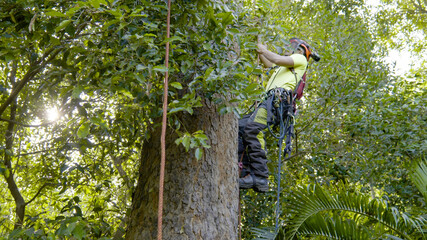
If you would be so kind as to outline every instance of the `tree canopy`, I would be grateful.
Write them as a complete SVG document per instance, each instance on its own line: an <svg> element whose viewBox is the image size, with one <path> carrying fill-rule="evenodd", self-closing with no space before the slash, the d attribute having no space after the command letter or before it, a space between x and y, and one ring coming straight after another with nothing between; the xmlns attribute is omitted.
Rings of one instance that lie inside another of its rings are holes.
<svg viewBox="0 0 427 240"><path fill-rule="evenodd" d="M204 131L188 131L178 113L192 114L206 98L218 106L218 114L234 113L237 117L247 111L255 100L260 100L264 89L261 81L269 79L257 60L256 42L263 42L273 51L280 53L290 49L288 39L298 37L310 43L322 57L321 62L309 64L308 83L303 100L299 102L292 157L285 159L281 208L282 233L293 232L302 238L325 239L310 230L309 220L299 232L288 228L299 215L297 198L331 196L318 203L332 204L329 200L345 191L352 192L366 203L392 212L386 219L398 216L420 224L421 231L416 224L399 229L397 221L394 228L404 232L403 236L390 229L379 229L376 221L335 208L322 212L325 225L331 226L331 219L354 219L354 226L365 229L358 237L389 235L421 239L426 217L425 170L427 145L426 80L426 32L427 4L422 1L382 1L374 6L363 0L280 1L267 0L241 1L202 0L198 1L172 0L171 37L166 39L166 2L158 0L119 1L97 0L78 1L6 0L0 3L0 171L0 236L11 239L54 239L59 238L90 239L120 239L125 231L137 179L141 148L160 124L158 120L162 113L163 75L168 70L170 74L168 113L168 125L179 137L176 142L200 160L208 144ZM242 192L242 220L243 238L248 239L267 234L274 224L275 193L258 194L249 190ZM276 185L277 143L272 137L268 142L272 188ZM407 64L407 70L400 74L388 60L392 50L409 52L411 59L398 59L397 64ZM171 45L169 70L164 65L166 41ZM314 185L323 190L310 189Z"/></svg>

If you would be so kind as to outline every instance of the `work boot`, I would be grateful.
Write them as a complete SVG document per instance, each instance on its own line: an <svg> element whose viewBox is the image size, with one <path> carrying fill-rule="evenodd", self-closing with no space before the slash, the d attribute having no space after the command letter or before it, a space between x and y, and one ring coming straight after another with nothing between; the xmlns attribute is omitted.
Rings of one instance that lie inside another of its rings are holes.
<svg viewBox="0 0 427 240"><path fill-rule="evenodd" d="M242 169L240 171L240 176L238 177L243 178L246 176L251 173L250 167L246 166L243 165Z"/></svg>
<svg viewBox="0 0 427 240"><path fill-rule="evenodd" d="M250 174L249 174L242 178L239 178L239 188L242 189L247 189L252 188L257 192L261 192L263 193L268 191L268 179Z"/></svg>

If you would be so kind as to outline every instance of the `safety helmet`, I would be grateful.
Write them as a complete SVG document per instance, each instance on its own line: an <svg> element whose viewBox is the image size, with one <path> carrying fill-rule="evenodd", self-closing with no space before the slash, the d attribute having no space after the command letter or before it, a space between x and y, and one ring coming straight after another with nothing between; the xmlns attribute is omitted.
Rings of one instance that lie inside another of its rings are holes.
<svg viewBox="0 0 427 240"><path fill-rule="evenodd" d="M305 55L307 59L307 62L311 56L316 62L320 60L320 57L314 49L306 42L300 39L293 37L295 38L291 38L290 41L291 45L294 50L294 51L298 49L299 48L303 50Z"/></svg>

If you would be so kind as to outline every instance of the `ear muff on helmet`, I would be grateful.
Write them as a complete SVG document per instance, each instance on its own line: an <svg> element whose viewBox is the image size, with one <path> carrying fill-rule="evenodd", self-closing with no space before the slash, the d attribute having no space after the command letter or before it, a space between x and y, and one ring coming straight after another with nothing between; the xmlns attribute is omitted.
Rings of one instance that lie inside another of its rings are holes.
<svg viewBox="0 0 427 240"><path fill-rule="evenodd" d="M298 45L301 46L304 48L304 52L306 56L308 62L311 53L309 49L310 48L303 44Z"/></svg>

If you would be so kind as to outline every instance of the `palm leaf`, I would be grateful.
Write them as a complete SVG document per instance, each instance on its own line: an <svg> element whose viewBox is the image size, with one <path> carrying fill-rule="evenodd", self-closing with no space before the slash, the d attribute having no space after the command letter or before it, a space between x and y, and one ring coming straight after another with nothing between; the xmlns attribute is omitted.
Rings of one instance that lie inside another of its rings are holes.
<svg viewBox="0 0 427 240"><path fill-rule="evenodd" d="M276 238L276 233L274 232L274 228L270 227L265 227L267 228L252 228L252 233L255 237L256 240L272 240Z"/></svg>
<svg viewBox="0 0 427 240"><path fill-rule="evenodd" d="M298 231L297 235L322 236L327 237L330 239L343 239L360 240L364 240L369 239L372 234L369 230L359 225L353 220L344 218L336 214L332 217L326 217L319 213L311 216L301 225Z"/></svg>
<svg viewBox="0 0 427 240"><path fill-rule="evenodd" d="M350 192L343 187L332 188L328 190L316 185L306 187L306 189L300 188L292 194L292 198L288 206L289 210L295 216L288 223L287 239L292 239L311 221L310 218L321 212L334 210L338 210L350 212L367 217L372 220L381 224L396 234L405 239L411 239L407 234L416 230L420 231L425 226L426 220L422 218L415 219L403 213L401 213L395 208L389 207L386 201L378 199L372 199L367 195L356 192ZM350 232L350 226L345 226L344 223L340 223L342 228ZM328 226L326 220L322 223L326 233Z"/></svg>
<svg viewBox="0 0 427 240"><path fill-rule="evenodd" d="M426 202L427 202L427 158L424 158L419 162L415 164L413 168L410 172L410 177L412 181L424 197Z"/></svg>

